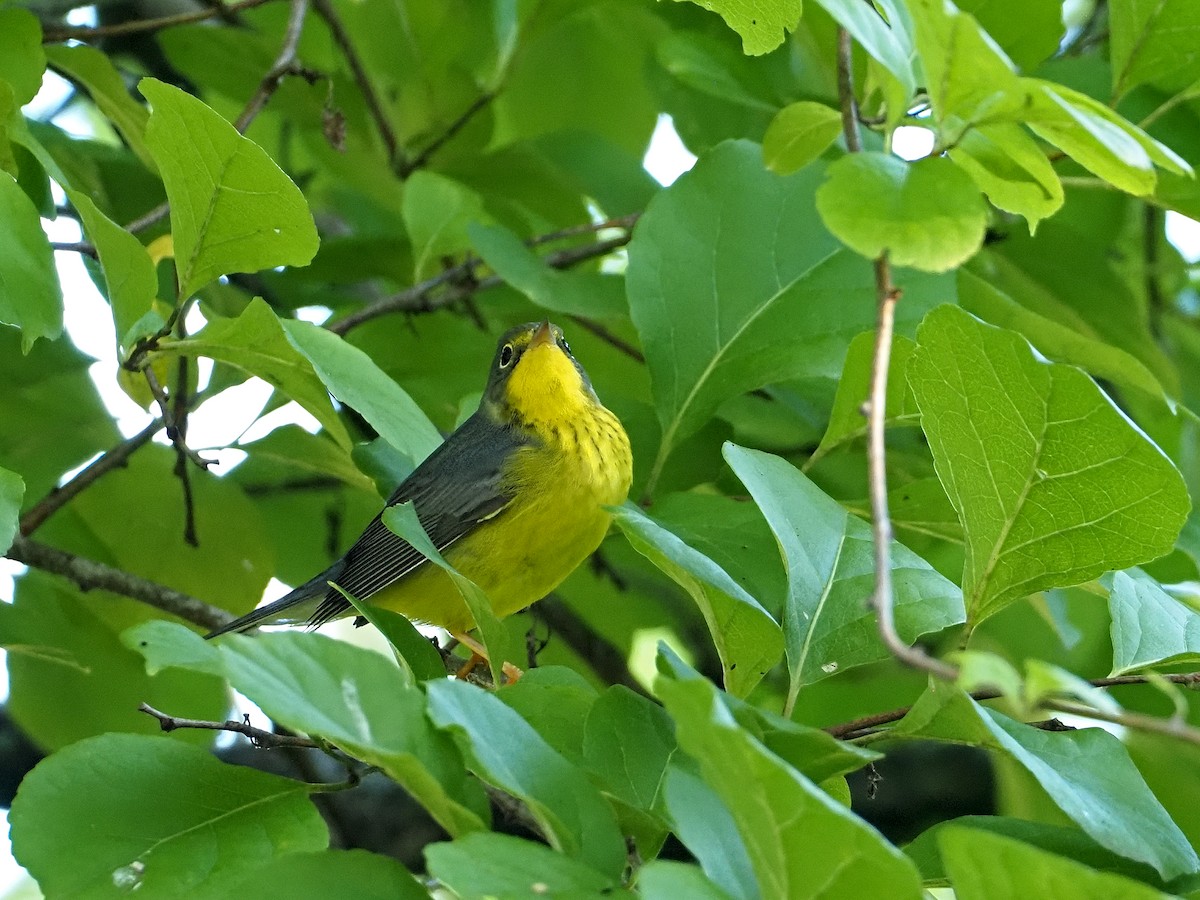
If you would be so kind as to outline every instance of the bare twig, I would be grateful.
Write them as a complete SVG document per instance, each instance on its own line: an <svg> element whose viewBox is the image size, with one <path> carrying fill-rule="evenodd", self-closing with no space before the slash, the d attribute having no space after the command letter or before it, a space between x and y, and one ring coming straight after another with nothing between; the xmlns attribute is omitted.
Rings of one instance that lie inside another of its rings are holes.
<svg viewBox="0 0 1200 900"><path fill-rule="evenodd" d="M256 92L250 99L234 124L235 129L240 133L244 133L280 85L287 74L298 74L302 71L296 64L297 50L308 8L308 0L291 0L291 9L281 48L272 66L264 75Z"/></svg>
<svg viewBox="0 0 1200 900"><path fill-rule="evenodd" d="M958 675L955 668L906 643L896 631L891 566L891 543L893 537L887 499L885 431L887 381L894 326L895 308L902 293L892 283L890 266L886 251L873 262L878 309L869 398L865 407L868 423L868 470L874 544L875 583L870 602L875 611L880 639L892 655L907 665L927 671L942 679L952 680ZM840 27L838 34L838 82L844 137L848 150L853 153L862 151L852 73L852 41L848 32Z"/></svg>
<svg viewBox="0 0 1200 900"><path fill-rule="evenodd" d="M397 171L402 170L407 164L395 132L381 99L373 84L344 24L329 0L313 0L315 10L326 22L334 39L346 60L384 143L390 167Z"/></svg>
<svg viewBox="0 0 1200 900"><path fill-rule="evenodd" d="M589 318L573 314L570 319L586 330L608 343L621 352L640 363L645 363L645 357L642 351L619 336L613 333L603 325Z"/></svg>
<svg viewBox="0 0 1200 900"><path fill-rule="evenodd" d="M115 36L154 31L179 25L194 23L263 5L272 0L243 0L226 6L215 6L173 15L92 27L67 27L47 28L43 33L43 43L58 43L70 40L87 41L95 38Z"/></svg>
<svg viewBox="0 0 1200 900"><path fill-rule="evenodd" d="M439 135L432 141L412 160L398 169L398 174L404 179L417 170L425 166L433 155L456 135L474 116L488 105L495 97L495 92L486 92L477 97L474 102ZM319 2L328 2L328 0L319 0Z"/></svg>
<svg viewBox="0 0 1200 900"><path fill-rule="evenodd" d="M912 706L905 706L824 728L828 734L841 739L848 739L872 732L883 726L900 720L911 710ZM1093 687L1106 688L1121 686L1148 684L1151 680L1149 676L1139 675L1125 675L1094 679L1089 682ZM1200 687L1200 672L1178 674L1162 674L1155 676L1171 683L1187 687ZM969 696L978 701L996 699L1003 695L998 691L989 689L971 692Z"/></svg>
<svg viewBox="0 0 1200 900"><path fill-rule="evenodd" d="M5 555L9 558L29 566L62 576L72 581L82 590L100 589L123 595L210 630L221 627L234 619L229 613L196 598L107 565L75 555L19 536Z"/></svg>
<svg viewBox="0 0 1200 900"><path fill-rule="evenodd" d="M131 455L151 440L163 426L162 419L156 419L144 429L103 454L63 485L54 488L44 497L27 510L20 520L20 533L25 536L32 534L55 512L106 473L116 468L124 466Z"/></svg>
<svg viewBox="0 0 1200 900"><path fill-rule="evenodd" d="M357 326L384 315L399 312L429 312L447 306L502 283L502 279L496 276L479 279L474 278L474 269L481 264L479 259L472 257L420 283L349 314L327 326L334 333L344 335ZM557 252L545 258L546 265L558 269L566 269L583 261L604 256L627 244L631 238L631 232L593 243Z"/></svg>
<svg viewBox="0 0 1200 900"><path fill-rule="evenodd" d="M185 718L166 714L143 702L138 707L139 711L147 714L157 719L163 732L169 732L179 729L189 729L223 731L240 734L248 738L256 748L271 749L282 747L289 747L315 749L324 749L321 745L311 739L290 734L281 734L252 726L247 715L242 721L228 720L223 722Z"/></svg>
<svg viewBox="0 0 1200 900"><path fill-rule="evenodd" d="M131 221L125 226L125 230L135 234L140 232L156 224L168 216L170 209L169 203L164 201L141 216Z"/></svg>
<svg viewBox="0 0 1200 900"><path fill-rule="evenodd" d="M649 696L646 690L633 676L629 670L625 654L594 630L558 596L552 594L530 608L534 617L546 623L553 634L561 639L593 667L598 675L608 684L620 684L643 696Z"/></svg>
<svg viewBox="0 0 1200 900"><path fill-rule="evenodd" d="M146 366L142 371L152 394L160 409L166 432L173 445L179 453L184 455L198 467L205 471L217 461L203 458L194 450L187 445L174 419L169 400L162 388L159 384L151 366Z"/></svg>
<svg viewBox="0 0 1200 900"><path fill-rule="evenodd" d="M80 253L86 255L96 258L98 254L95 247L89 243L84 241L78 242L51 242L52 249L56 251Z"/></svg>

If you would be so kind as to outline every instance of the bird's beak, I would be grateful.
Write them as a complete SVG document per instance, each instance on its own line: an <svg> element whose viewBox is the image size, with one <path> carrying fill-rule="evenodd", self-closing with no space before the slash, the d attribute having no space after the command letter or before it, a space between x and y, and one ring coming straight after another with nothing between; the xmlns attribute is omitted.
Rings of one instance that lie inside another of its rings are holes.
<svg viewBox="0 0 1200 900"><path fill-rule="evenodd" d="M557 343L552 329L548 321L543 321L530 340L528 348L532 349L545 344L555 345Z"/></svg>

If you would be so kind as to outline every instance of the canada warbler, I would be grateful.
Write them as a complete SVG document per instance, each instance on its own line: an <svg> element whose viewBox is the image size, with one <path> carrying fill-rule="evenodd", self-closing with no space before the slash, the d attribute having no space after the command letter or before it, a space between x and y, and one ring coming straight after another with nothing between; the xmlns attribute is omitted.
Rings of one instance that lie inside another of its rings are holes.
<svg viewBox="0 0 1200 900"><path fill-rule="evenodd" d="M396 488L387 506L412 501L422 526L450 564L484 590L499 618L513 613L546 595L598 547L611 521L604 507L624 501L631 483L632 459L628 438L618 419L600 403L582 366L574 358L560 328L545 322L524 324L509 330L500 340L479 408ZM385 526L378 514L345 555L324 571L285 596L212 632L208 637L265 624L320 624L353 613L353 608L332 583L354 597L400 612L413 620L461 634L475 626L471 614L449 575Z"/></svg>

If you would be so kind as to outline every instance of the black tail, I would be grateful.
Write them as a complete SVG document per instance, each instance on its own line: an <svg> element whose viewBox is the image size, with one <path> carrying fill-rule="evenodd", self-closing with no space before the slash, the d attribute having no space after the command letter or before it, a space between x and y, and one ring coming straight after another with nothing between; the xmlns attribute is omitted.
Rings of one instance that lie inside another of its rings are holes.
<svg viewBox="0 0 1200 900"><path fill-rule="evenodd" d="M336 580L344 567L344 560L339 560L331 567L293 590L284 596L241 617L207 634L206 639L233 632L243 632L262 624L302 624L310 621L330 589L329 582Z"/></svg>

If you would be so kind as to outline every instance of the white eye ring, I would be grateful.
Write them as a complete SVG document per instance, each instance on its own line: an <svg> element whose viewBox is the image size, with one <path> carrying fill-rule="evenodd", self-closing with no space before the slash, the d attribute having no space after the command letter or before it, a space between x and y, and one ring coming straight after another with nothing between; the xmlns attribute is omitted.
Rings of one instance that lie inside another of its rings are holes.
<svg viewBox="0 0 1200 900"><path fill-rule="evenodd" d="M512 345L506 343L501 349L499 361L499 366L501 369L506 368L510 365L513 359L514 353Z"/></svg>

